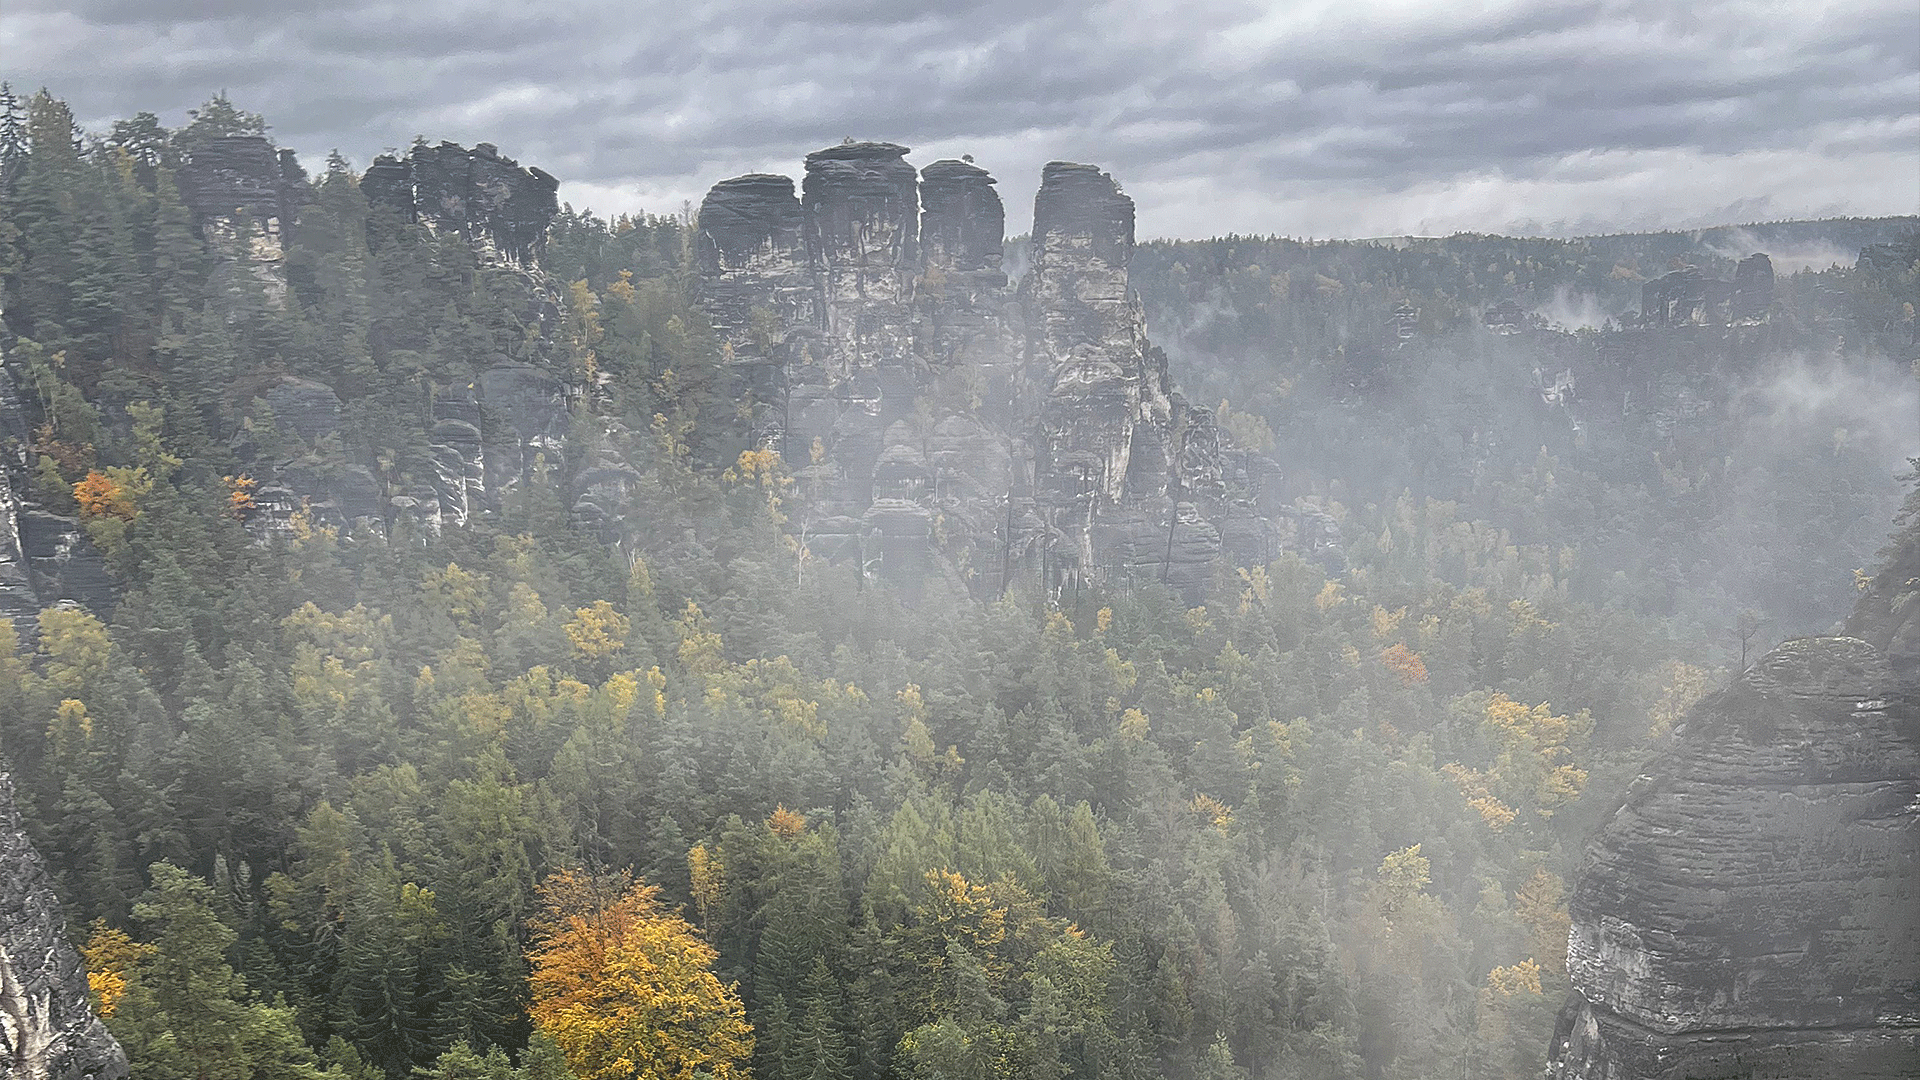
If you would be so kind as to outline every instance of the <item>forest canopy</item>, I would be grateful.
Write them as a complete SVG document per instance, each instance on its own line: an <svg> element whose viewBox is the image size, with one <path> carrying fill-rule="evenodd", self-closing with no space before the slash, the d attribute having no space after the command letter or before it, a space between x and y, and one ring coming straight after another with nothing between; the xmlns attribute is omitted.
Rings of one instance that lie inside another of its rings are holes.
<svg viewBox="0 0 1920 1080"><path fill-rule="evenodd" d="M1567 889L1585 839L1687 712L1771 644L1841 618L1893 520L1912 439L1915 260L1784 274L1763 346L1572 327L1495 335L1483 315L1496 300L1621 302L1677 259L1725 273L1731 262L1676 234L1568 242L1461 236L1405 248L1240 237L1143 245L1132 278L1178 377L1240 444L1281 462L1291 494L1333 530L1327 545L1215 570L1196 597L1153 583L929 601L810 551L795 522L809 495L790 463L752 447L693 281L691 219L561 211L531 272L370 204L352 162L329 160L268 273L195 222L179 173L217 137L266 133L267 121L218 96L172 131L148 113L87 133L58 98L0 96L0 285L11 496L73 524L103 568L95 602L64 602L0 623L0 754L87 960L95 1004L143 1077L829 1078L1514 1078L1539 1074L1566 977ZM392 509L436 474L434 401L507 362L569 387L562 425L495 505L433 530ZM387 527L346 527L302 506L267 533L260 465L366 477ZM1541 397L1542 378L1581 364L1603 405L1577 419ZM618 544L576 509L611 469L628 492ZM290 378L332 391L339 421L323 431L294 414ZM1811 223L1852 244L1913 243L1910 223Z"/></svg>

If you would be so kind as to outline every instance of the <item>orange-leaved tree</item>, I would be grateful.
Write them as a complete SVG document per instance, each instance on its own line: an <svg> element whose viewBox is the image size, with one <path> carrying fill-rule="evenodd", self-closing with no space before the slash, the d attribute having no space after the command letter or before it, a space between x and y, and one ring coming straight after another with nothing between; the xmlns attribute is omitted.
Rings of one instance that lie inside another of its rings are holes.
<svg viewBox="0 0 1920 1080"><path fill-rule="evenodd" d="M541 912L533 922L535 941L529 951L532 1021L560 1048L580 1080L692 1080L703 1075L718 1080L743 1079L754 1041L735 987L723 985L710 969L717 954L682 917L661 907L657 888L635 881L629 873L602 878L567 869L551 876L540 887Z"/></svg>

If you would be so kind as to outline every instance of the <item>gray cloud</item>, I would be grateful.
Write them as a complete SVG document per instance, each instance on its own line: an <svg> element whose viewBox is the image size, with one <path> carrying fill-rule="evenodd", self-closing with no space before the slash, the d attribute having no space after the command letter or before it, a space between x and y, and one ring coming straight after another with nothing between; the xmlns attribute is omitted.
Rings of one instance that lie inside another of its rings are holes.
<svg viewBox="0 0 1920 1080"><path fill-rule="evenodd" d="M1000 177L1017 228L1042 162L1060 157L1101 162L1137 196L1143 233L1275 232L1326 236L1479 229L1636 227L1825 213L1904 213L1920 209L1920 19L1908 0L1800 2L1598 0L1422 4L1396 0L1174 0L1081 4L972 0L823 0L647 4L360 0L9 0L0 12L0 72L22 87L48 86L94 126L145 108L174 123L215 89L268 116L278 139L313 159L335 146L359 162L420 136L486 142L564 178L563 196L600 209L672 211L722 177L748 171L795 171L804 152L849 136L906 142L921 162L968 151Z"/></svg>

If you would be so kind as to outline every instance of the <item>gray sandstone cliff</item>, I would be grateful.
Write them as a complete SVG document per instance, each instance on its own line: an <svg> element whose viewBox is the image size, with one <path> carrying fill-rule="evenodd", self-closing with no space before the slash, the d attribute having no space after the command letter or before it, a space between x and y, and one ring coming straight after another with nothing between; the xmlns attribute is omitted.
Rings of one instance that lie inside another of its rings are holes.
<svg viewBox="0 0 1920 1080"><path fill-rule="evenodd" d="M715 184L702 205L697 246L702 299L730 355L738 391L753 409L755 441L783 452L800 482L798 530L817 556L858 560L863 570L915 589L934 579L987 596L1024 575L1057 595L1089 581L1160 580L1183 592L1198 592L1222 555L1263 561L1274 554L1276 533L1258 504L1260 483L1273 470L1225 447L1209 411L1189 406L1172 388L1164 355L1147 339L1144 314L1128 278L1134 239L1134 206L1111 177L1092 166L1058 162L1046 166L1037 196L1027 274L1016 288L1002 267L1005 212L992 176L969 161L941 160L916 173L897 144L851 142L809 154L798 200L788 178L757 174Z"/></svg>
<svg viewBox="0 0 1920 1080"><path fill-rule="evenodd" d="M24 834L14 802L10 777L0 772L0 1080L119 1080L129 1075L125 1054L90 1008L86 976L78 956L64 936L62 913L44 865Z"/></svg>
<svg viewBox="0 0 1920 1080"><path fill-rule="evenodd" d="M324 526L385 532L401 525L426 533L464 525L479 513L499 506L504 495L525 477L539 458L555 463L568 423L569 401L576 391L546 368L501 355L475 358L478 375L433 388L424 460L410 464L419 482L405 491L388 491L366 464L343 464L324 455L306 452L341 431L343 405L331 386L287 375L260 395L278 432L296 442L291 460L265 460L253 446L238 446L257 483L249 526L263 538L283 533L302 510ZM421 141L403 157L380 155L363 176L360 187L371 205L439 235L458 236L467 242L480 268L517 279L524 302L514 316L550 335L560 310L559 286L540 270L548 229L558 211L556 179L539 169L523 167L488 143L469 147ZM260 152L248 151L251 170L210 170L218 184L201 184L226 194L189 199L204 232L217 239L217 228L205 214L237 192L261 189ZM297 199L279 204L297 213ZM283 228L298 228L294 217Z"/></svg>
<svg viewBox="0 0 1920 1080"><path fill-rule="evenodd" d="M482 255L527 268L538 264L549 224L558 211L557 179L537 168L523 168L515 160L500 155L494 145L482 143L470 149L448 141L432 144L417 142L404 158L381 154L368 169L361 183L370 201L399 213L405 220L419 222L437 234L450 232L464 237Z"/></svg>
<svg viewBox="0 0 1920 1080"><path fill-rule="evenodd" d="M217 138L196 149L180 169L176 183L197 228L213 252L224 257L224 265L250 269L273 302L283 303L287 292L284 265L287 244L294 235L301 210L312 195L307 176L292 150L278 149L263 135L230 135Z"/></svg>
<svg viewBox="0 0 1920 1080"><path fill-rule="evenodd" d="M1840 1077L1879 1080L1920 1076L1920 534L1911 531L1838 636L1799 639L1779 645L1729 688L1695 707L1668 754L1650 765L1591 846L1572 898L1569 970L1574 986L1552 1044L1549 1076L1561 1080L1821 1080Z"/></svg>

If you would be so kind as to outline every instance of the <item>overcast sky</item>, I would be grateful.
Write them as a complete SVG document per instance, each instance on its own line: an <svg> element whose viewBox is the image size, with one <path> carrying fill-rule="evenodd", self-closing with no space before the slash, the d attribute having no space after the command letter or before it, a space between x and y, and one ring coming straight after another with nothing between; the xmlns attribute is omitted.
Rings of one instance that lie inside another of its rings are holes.
<svg viewBox="0 0 1920 1080"><path fill-rule="evenodd" d="M1100 163L1137 199L1142 236L1266 232L1315 237L1489 231L1562 233L1920 210L1920 7L1912 0L1656 3L1627 0L1420 3L1413 0L1173 0L1104 4L995 0L683 0L677 3L415 0L0 0L0 72L20 90L47 86L93 128L144 109L175 125L215 89L268 118L275 137L316 167L334 147L362 166L381 150L426 138L485 142L563 179L562 198L601 211L674 211L719 179L753 170L798 174L805 152L850 137L906 143L916 164L968 152L999 178L1012 232L1025 228L1041 164L1054 158Z"/></svg>

